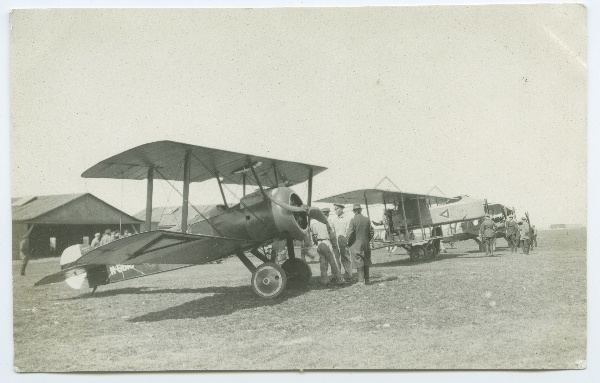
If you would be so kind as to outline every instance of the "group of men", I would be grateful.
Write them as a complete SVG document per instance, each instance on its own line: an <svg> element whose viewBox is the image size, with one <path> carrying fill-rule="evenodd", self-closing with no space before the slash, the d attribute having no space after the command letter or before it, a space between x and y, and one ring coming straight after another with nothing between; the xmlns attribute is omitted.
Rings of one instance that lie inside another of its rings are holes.
<svg viewBox="0 0 600 383"><path fill-rule="evenodd" d="M128 237L132 235L128 230L124 230L123 234L116 230L111 231L110 229L106 229L103 236L101 233L96 233L91 243L91 247L94 248L105 245L123 237Z"/></svg>
<svg viewBox="0 0 600 383"><path fill-rule="evenodd" d="M320 260L321 283L325 284L332 283L328 278L328 270L330 266L336 284L352 283L353 269L357 268L358 281L367 285L370 284L369 266L372 264L370 242L373 237L374 232L369 219L362 214L361 204L353 204L354 217L350 217L344 211L344 205L334 203L335 216L330 218L330 208L320 209L327 219L328 223L324 224L316 220L311 221L312 242L316 245ZM344 275L341 271L343 265Z"/></svg>
<svg viewBox="0 0 600 383"><path fill-rule="evenodd" d="M507 241L511 249L511 253L516 253L518 247L521 247L522 254L529 254L530 247L537 246L537 231L534 225L530 226L530 224L524 216L518 223L514 220L514 215L509 215L505 225L506 230L505 235ZM480 236L485 247L486 255L490 256L494 256L495 244L497 225L492 219L490 214L486 214L484 219L480 227Z"/></svg>

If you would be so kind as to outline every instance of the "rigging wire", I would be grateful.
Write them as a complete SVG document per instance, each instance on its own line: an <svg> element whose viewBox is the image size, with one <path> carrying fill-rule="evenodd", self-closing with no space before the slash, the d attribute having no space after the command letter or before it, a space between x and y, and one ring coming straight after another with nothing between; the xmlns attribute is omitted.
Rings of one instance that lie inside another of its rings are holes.
<svg viewBox="0 0 600 383"><path fill-rule="evenodd" d="M215 231L216 232L222 237L224 237L222 233L201 213L193 204L189 203L189 195L188 197L188 205L192 207ZM155 169L162 178L170 184L173 189L175 189L183 198L183 194L177 190L171 182L165 178L163 174L157 169Z"/></svg>

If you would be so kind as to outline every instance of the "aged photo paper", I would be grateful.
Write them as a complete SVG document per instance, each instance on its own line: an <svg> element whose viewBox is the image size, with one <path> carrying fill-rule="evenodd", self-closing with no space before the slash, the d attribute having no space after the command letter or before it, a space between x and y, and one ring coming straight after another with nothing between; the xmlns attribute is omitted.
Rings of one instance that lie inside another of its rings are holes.
<svg viewBox="0 0 600 383"><path fill-rule="evenodd" d="M10 145L14 367L17 372L392 370L579 370L587 367L587 7L579 4L533 4L529 5L232 9L14 9L9 18ZM449 221L456 205L474 200L482 214ZM495 237L485 255L484 213L490 214ZM509 219L522 235L511 252ZM347 219L340 230L335 204L340 204ZM346 253L338 235L351 240Z"/></svg>

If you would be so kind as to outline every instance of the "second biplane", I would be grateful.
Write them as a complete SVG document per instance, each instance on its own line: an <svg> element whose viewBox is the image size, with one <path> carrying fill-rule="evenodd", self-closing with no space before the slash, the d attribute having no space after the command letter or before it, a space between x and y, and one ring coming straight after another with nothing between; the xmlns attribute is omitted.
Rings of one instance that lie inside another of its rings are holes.
<svg viewBox="0 0 600 383"><path fill-rule="evenodd" d="M311 278L311 268L301 259L295 258L293 239L304 239L310 218L326 223L326 219L319 209L310 207L313 177L327 168L318 166L251 155L169 141L159 141L138 146L104 160L85 171L81 177L138 180L147 180L146 212L146 231L151 227L153 180L159 177L166 181L183 181L181 232L163 231L148 231L118 240L93 249L82 245L76 245L66 249L61 258L61 271L43 278L36 285L67 281L71 287L89 286L94 289L98 286L189 266L208 263L235 254L251 272L251 285L256 294L264 298L273 298L281 294L289 283L298 286L305 286ZM224 203L204 213L197 211L197 219L188 225L189 187L192 182L200 182L216 179ZM280 266L271 260L262 247L276 239L286 239L289 259ZM237 204L229 207L223 188L227 183L243 186L243 196ZM289 186L308 181L308 198L307 205ZM256 267L246 255L247 250L263 263ZM246 194L247 185L257 187L254 192Z"/></svg>
<svg viewBox="0 0 600 383"><path fill-rule="evenodd" d="M365 204L369 216L369 204L384 205L384 221L386 221L387 239L378 243L377 247L399 246L407 250L412 261L419 261L435 257L440 249L440 242L452 238L453 234L444 234L441 226L461 222L479 219L484 216L484 205L481 200L461 198L457 199L450 199L444 196L440 196L379 189L360 189L320 199L316 202L343 204ZM416 229L419 235L413 235Z"/></svg>

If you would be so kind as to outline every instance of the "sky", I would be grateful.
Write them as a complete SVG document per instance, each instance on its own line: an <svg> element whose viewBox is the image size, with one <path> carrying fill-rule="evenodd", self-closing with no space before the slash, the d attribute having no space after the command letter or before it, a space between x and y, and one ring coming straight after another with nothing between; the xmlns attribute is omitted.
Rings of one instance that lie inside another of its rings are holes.
<svg viewBox="0 0 600 383"><path fill-rule="evenodd" d="M447 197L464 194L515 207L519 215L528 210L533 222L543 227L555 223L586 223L586 132L586 9L582 5L550 5L364 8L137 10L110 9L14 10L10 16L10 150L11 194L15 197L51 194L89 192L132 215L145 207L146 182L80 178L81 173L103 159L133 147L153 141L168 140L324 166L330 169L314 178L313 200L355 189L375 186L386 175L404 191L426 193L436 185ZM216 182L208 181L191 187L190 201L195 204L221 202ZM154 206L181 204L181 199L166 183L156 182ZM297 190L306 198L306 185L298 185ZM239 197L241 188L230 188Z"/></svg>

